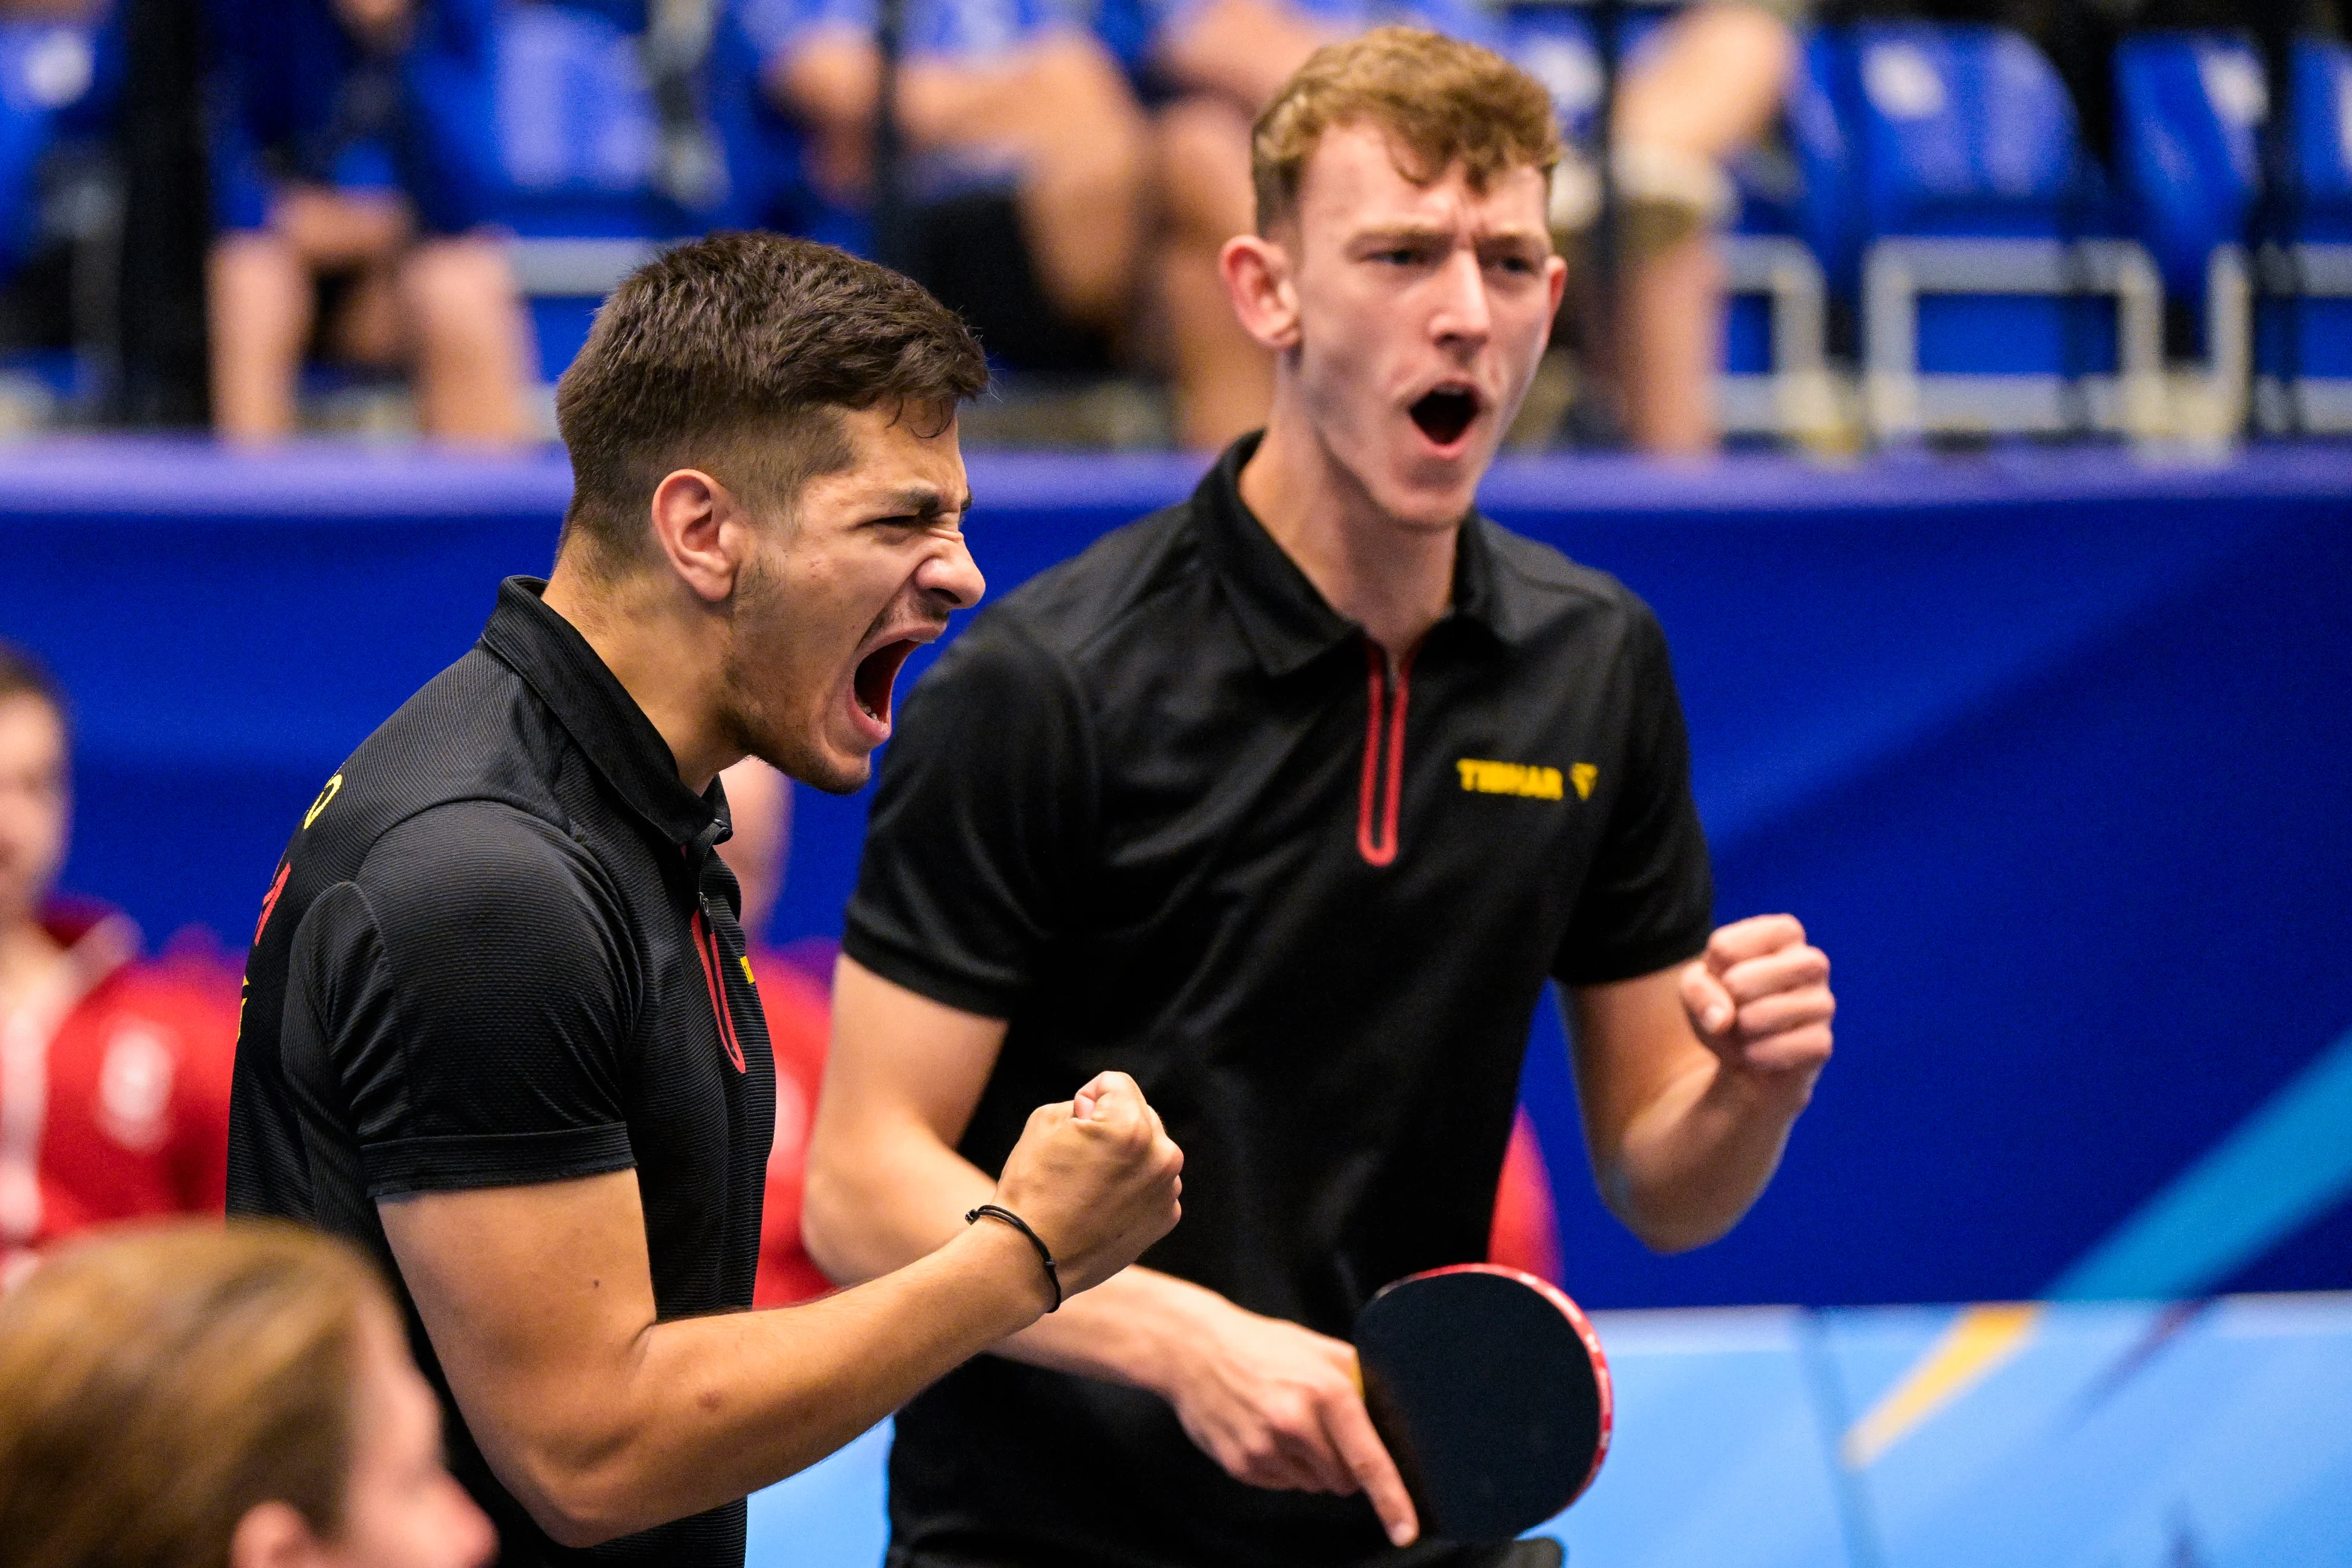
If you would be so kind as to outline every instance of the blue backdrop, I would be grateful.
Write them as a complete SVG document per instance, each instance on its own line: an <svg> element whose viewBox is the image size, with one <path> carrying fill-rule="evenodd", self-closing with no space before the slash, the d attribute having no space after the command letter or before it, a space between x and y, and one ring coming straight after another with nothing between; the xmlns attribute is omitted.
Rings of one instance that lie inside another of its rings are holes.
<svg viewBox="0 0 2352 1568"><path fill-rule="evenodd" d="M1595 1306L1784 1301L1819 1304L2033 1297L2128 1226L2228 1232L2196 1268L2096 1273L2106 1294L2352 1286L2352 1077L2330 1051L2352 1018L2352 453L2318 447L2266 450L2218 468L2148 468L2112 454L1892 460L1838 473L1763 459L1675 473L1603 459L1506 465L1486 492L1491 514L1623 578L1656 606L1674 645L1726 919L1780 908L1799 913L1836 963L1840 1051L1769 1194L1731 1238L1689 1256L1650 1257L1590 1199L1555 1016L1538 1016L1527 1085L1557 1174L1570 1285ZM470 645L503 574L545 570L568 485L560 458L497 461L334 447L252 460L194 447L90 442L0 456L0 632L47 658L76 698L79 826L68 884L127 907L155 939L200 923L238 952L288 829L340 759L418 684ZM973 549L997 592L1188 487L1197 466L1180 459L1055 459L975 455ZM833 932L854 871L865 799L803 792L778 938Z"/></svg>

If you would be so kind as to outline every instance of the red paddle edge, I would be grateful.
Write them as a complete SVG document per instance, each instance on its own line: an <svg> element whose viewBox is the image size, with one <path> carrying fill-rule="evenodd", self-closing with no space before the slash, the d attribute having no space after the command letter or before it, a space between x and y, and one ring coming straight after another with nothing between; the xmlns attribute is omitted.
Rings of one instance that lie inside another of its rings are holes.
<svg viewBox="0 0 2352 1568"><path fill-rule="evenodd" d="M1573 1504L1593 1484L1611 1446L1613 1425L1613 1392L1611 1373L1600 1338L1583 1310L1569 1295L1549 1282L1518 1269L1489 1263L1465 1263L1423 1271L1392 1282L1375 1294L1374 1300L1407 1284L1449 1275L1473 1273L1494 1275L1511 1279L1538 1292L1570 1322L1588 1352L1595 1373L1599 1410L1598 1441L1591 1468L1564 1507Z"/></svg>

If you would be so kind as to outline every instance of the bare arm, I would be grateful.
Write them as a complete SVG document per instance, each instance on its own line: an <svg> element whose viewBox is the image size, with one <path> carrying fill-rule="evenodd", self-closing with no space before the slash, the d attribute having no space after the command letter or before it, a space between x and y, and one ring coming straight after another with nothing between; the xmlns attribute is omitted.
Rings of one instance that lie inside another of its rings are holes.
<svg viewBox="0 0 2352 1568"><path fill-rule="evenodd" d="M1171 80L1191 90L1218 94L1253 118L1306 58L1331 36L1281 0L1210 0L1193 12L1183 26L1157 48L1157 63Z"/></svg>
<svg viewBox="0 0 2352 1568"><path fill-rule="evenodd" d="M1668 1253L1700 1246L1727 1233L1756 1201L1776 1169L1790 1131L1831 1052L1833 1001L1827 984L1828 962L1791 917L1768 915L1719 929L1702 957L1686 965L1614 984L1580 988L1573 993L1574 1059L1591 1157L1605 1202L1646 1245Z"/></svg>
<svg viewBox="0 0 2352 1568"><path fill-rule="evenodd" d="M997 1347L1000 1352L1043 1366L1143 1387L1170 1400L1195 1442L1238 1479L1265 1486L1339 1492L1366 1489L1394 1538L1412 1539L1412 1503L1363 1412L1350 1347L1292 1323L1247 1312L1204 1288L1140 1267L1129 1267L1096 1290ZM930 1002L844 958L835 974L835 1037L811 1144L803 1235L813 1258L837 1280L866 1279L936 1247L992 1184L956 1148L1002 1048L1005 1024Z"/></svg>
<svg viewBox="0 0 2352 1568"><path fill-rule="evenodd" d="M1035 1255L1020 1234L1003 1225L955 1226L900 1270L855 1290L796 1308L657 1322L635 1173L625 1172L541 1185L419 1195L380 1204L390 1245L468 1424L496 1473L549 1533L565 1545L590 1545L740 1498L840 1447L962 1360L1038 1319L1052 1299ZM1130 1079L1108 1074L1072 1102L1040 1108L1004 1173L971 1201L1000 1201L1053 1237L1066 1289L1085 1290L1126 1263L1174 1224L1179 1156Z"/></svg>

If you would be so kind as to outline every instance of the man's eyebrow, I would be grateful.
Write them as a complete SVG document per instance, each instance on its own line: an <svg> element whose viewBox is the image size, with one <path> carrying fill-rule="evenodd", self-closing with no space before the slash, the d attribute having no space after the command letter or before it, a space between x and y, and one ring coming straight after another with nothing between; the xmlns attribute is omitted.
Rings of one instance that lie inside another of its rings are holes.
<svg viewBox="0 0 2352 1568"><path fill-rule="evenodd" d="M1399 225L1369 228L1360 231L1352 237L1355 244L1372 244L1407 242L1451 241L1454 237L1452 229L1433 226Z"/></svg>
<svg viewBox="0 0 2352 1568"><path fill-rule="evenodd" d="M929 486L918 486L887 493L877 499L877 509L888 516L914 516L929 522L951 510L960 517L970 514L972 505L971 492L966 490L959 503L950 510L941 491Z"/></svg>

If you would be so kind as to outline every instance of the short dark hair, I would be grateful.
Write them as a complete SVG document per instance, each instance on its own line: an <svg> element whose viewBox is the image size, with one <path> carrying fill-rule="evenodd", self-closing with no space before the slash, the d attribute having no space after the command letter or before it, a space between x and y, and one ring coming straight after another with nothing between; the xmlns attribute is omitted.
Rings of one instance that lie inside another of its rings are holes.
<svg viewBox="0 0 2352 1568"><path fill-rule="evenodd" d="M583 536L602 564L623 564L643 552L650 495L667 473L691 463L771 505L788 505L805 480L851 461L837 415L889 405L917 415L949 411L986 386L987 363L973 334L955 314L908 278L832 247L767 233L722 231L669 250L628 276L600 309L585 347L557 384L557 422L573 469L573 495L564 521L563 543Z"/></svg>
<svg viewBox="0 0 2352 1568"><path fill-rule="evenodd" d="M0 700L25 695L44 702L63 724L68 716L65 694L45 666L28 651L0 638Z"/></svg>

